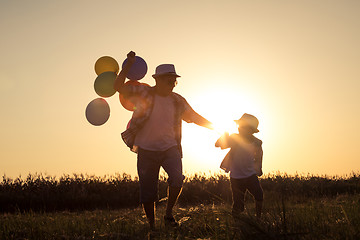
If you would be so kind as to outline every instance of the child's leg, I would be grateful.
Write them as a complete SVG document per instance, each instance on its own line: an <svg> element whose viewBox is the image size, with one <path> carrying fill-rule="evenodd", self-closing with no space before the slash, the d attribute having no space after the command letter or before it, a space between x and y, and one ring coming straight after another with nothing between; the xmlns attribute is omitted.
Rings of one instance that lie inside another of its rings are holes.
<svg viewBox="0 0 360 240"><path fill-rule="evenodd" d="M231 187L233 200L233 204L232 213L234 217L244 211L244 207L245 193L246 189L243 185L241 179L238 179L230 178L231 183Z"/></svg>
<svg viewBox="0 0 360 240"><path fill-rule="evenodd" d="M261 217L263 200L263 191L260 184L257 176L255 174L248 179L247 188L252 195L254 196L255 200L255 202L256 216L260 218Z"/></svg>

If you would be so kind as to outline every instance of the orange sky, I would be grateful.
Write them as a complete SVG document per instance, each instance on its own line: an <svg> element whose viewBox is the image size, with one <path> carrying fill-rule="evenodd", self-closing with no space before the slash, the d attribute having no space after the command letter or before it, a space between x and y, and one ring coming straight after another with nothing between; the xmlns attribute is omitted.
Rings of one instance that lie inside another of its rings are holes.
<svg viewBox="0 0 360 240"><path fill-rule="evenodd" d="M1 106L0 173L12 177L38 172L53 175L80 173L100 175L126 172L136 176L136 155L127 149L120 137L132 113L122 108L116 95L108 99L112 115L107 123L99 127L91 126L85 119L85 108L90 101L98 97L93 88L95 78L94 63L102 56L112 56L121 64L129 50L133 50L147 62L149 70L143 81L153 86L151 75L158 64L173 63L181 77L175 91L184 96L196 111L211 121L230 121L239 117L245 112L256 115L260 121L258 137L264 141L264 173L274 172L328 174L348 174L359 171L360 95L360 67L360 2L356 0L335 1L331 0L307 1L210 1L141 1L122 3L125 1L18 1L2 0L0 4L1 57L0 62L0 102ZM221 159L226 152L215 148L216 133L184 122L183 144L184 152L184 172L190 174L197 172L218 172Z"/></svg>

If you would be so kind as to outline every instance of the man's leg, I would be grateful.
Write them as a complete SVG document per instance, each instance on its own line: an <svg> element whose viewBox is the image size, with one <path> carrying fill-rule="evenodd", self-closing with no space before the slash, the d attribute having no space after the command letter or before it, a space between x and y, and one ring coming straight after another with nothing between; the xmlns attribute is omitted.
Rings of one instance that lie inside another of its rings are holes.
<svg viewBox="0 0 360 240"><path fill-rule="evenodd" d="M147 217L150 227L150 229L154 229L155 225L155 206L154 202L150 202L146 203L143 203L143 207Z"/></svg>
<svg viewBox="0 0 360 240"><path fill-rule="evenodd" d="M137 165L139 178L140 188L140 201L143 205L144 210L146 215L151 229L154 229L155 223L155 206L154 202L158 199L157 194L158 196L158 178L160 166L159 156L157 152L147 151L139 148L138 153L138 160Z"/></svg>
<svg viewBox="0 0 360 240"><path fill-rule="evenodd" d="M165 171L168 175L168 185L169 183L168 192L168 200L167 204L166 213L164 217L165 221L166 221L172 225L178 225L172 215L173 208L181 192L183 183L184 177L182 173L182 166L181 155L179 150L177 146L168 149L165 153L165 157L162 166Z"/></svg>
<svg viewBox="0 0 360 240"><path fill-rule="evenodd" d="M168 199L166 211L166 216L168 217L172 217L172 211L175 204L181 192L182 188L183 187L173 187L169 186L168 189Z"/></svg>

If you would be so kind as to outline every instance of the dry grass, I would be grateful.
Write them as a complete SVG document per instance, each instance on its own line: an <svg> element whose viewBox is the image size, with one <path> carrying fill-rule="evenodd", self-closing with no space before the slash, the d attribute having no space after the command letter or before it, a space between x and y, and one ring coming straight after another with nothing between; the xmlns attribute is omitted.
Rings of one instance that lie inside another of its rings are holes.
<svg viewBox="0 0 360 240"><path fill-rule="evenodd" d="M157 231L151 233L152 239L360 239L360 217L359 174L340 177L336 176L291 176L284 174L265 175L261 180L265 196L263 217L258 221L254 216L254 202L251 196L247 196L245 213L235 222L231 215L231 196L228 177L224 175L209 176L195 175L187 178L175 212L180 225L178 229L169 229L165 227L162 218L166 201L159 201L157 212ZM148 228L144 214L138 203L138 182L127 174L101 177L83 175L63 176L59 178L39 175L30 175L24 180L20 178L12 180L4 176L0 188L0 199L2 214L0 218L0 239L148 239ZM159 184L160 199L166 196L166 182L163 177Z"/></svg>

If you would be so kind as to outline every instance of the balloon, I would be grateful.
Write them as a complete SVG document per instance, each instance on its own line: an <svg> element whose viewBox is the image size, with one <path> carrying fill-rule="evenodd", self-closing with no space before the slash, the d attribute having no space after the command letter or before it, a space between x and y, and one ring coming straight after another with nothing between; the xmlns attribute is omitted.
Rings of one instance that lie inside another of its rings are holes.
<svg viewBox="0 0 360 240"><path fill-rule="evenodd" d="M114 83L117 76L116 73L112 72L103 72L105 73L101 73L96 79L94 83L94 88L97 94L102 97L109 97L115 94L116 90L114 88Z"/></svg>
<svg viewBox="0 0 360 240"><path fill-rule="evenodd" d="M113 58L109 56L103 56L96 61L95 66L95 71L97 75L100 75L101 73L110 71L116 73L120 72L119 71L119 66L116 60Z"/></svg>
<svg viewBox="0 0 360 240"><path fill-rule="evenodd" d="M85 114L88 121L88 122L92 124L92 125L99 126L105 123L109 119L110 113L110 108L108 104L105 99L99 98L97 98L93 100L87 105Z"/></svg>
<svg viewBox="0 0 360 240"><path fill-rule="evenodd" d="M136 60L132 66L131 67L126 77L131 80L137 80L135 81L142 79L146 74L148 69L145 60L138 56L136 56ZM124 62L123 62L122 66L123 68L127 61L127 59L126 58Z"/></svg>
<svg viewBox="0 0 360 240"><path fill-rule="evenodd" d="M132 111L134 111L135 107L135 104L133 102L135 100L134 98L132 102L131 100L131 99L126 98L121 94L119 94L119 97L121 105L127 110ZM138 85L151 86L145 83L141 83L137 81L132 80L125 82L125 85L140 86Z"/></svg>
<svg viewBox="0 0 360 240"><path fill-rule="evenodd" d="M126 98L121 94L119 94L119 97L121 105L127 110L132 111L134 111L134 107L135 107L134 103L130 101L130 100ZM124 86L125 85L128 85L137 86L142 84L137 81L132 80L125 82Z"/></svg>

